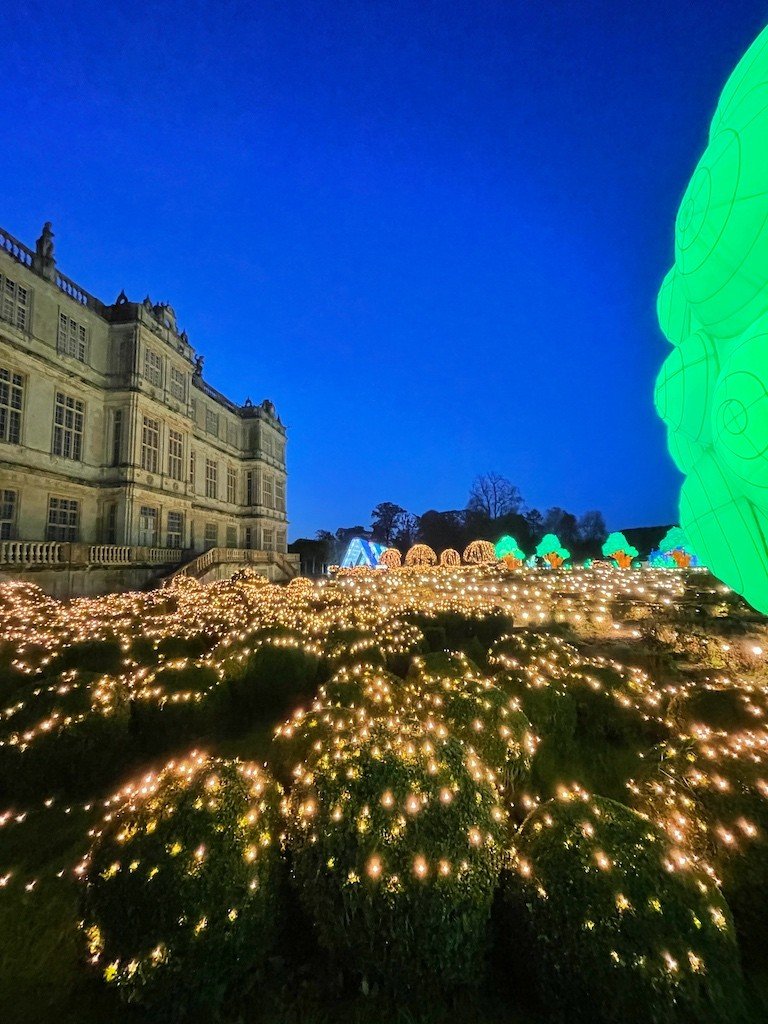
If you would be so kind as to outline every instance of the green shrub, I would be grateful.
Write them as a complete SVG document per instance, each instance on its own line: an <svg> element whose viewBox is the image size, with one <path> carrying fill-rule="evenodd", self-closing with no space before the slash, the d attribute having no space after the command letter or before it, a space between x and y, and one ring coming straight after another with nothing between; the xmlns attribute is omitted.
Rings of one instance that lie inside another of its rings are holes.
<svg viewBox="0 0 768 1024"><path fill-rule="evenodd" d="M141 685L134 690L131 703L132 732L138 747L145 753L164 752L179 744L186 744L222 732L228 723L228 702L226 693L216 670L210 666L192 662L184 666L163 665L143 679Z"/></svg>
<svg viewBox="0 0 768 1024"><path fill-rule="evenodd" d="M314 921L320 943L337 968L349 970L365 983L397 991L400 999L462 983L477 982L492 899L499 873L505 821L498 796L485 771L465 764L465 752L456 740L427 740L419 730L381 726L373 726L338 751L325 750L306 774L295 783L290 799L288 833L293 879L304 907Z"/></svg>
<svg viewBox="0 0 768 1024"><path fill-rule="evenodd" d="M127 690L119 681L82 672L71 682L47 678L18 691L16 697L19 708L5 723L0 742L0 792L11 798L36 799L60 792L69 794L90 793L118 771L128 756L130 715Z"/></svg>
<svg viewBox="0 0 768 1024"><path fill-rule="evenodd" d="M508 803L513 802L516 792L529 779L536 740L531 724L522 711L519 699L509 696L491 680L484 678L463 654L435 654L414 660L407 684L401 692L400 701L406 713L419 720L430 734L442 722L449 732L480 758L496 774L496 783Z"/></svg>
<svg viewBox="0 0 768 1024"><path fill-rule="evenodd" d="M111 674L118 674L122 669L125 655L117 638L107 638L78 641L62 647L47 668L47 672L51 674L57 673L70 669L87 672Z"/></svg>
<svg viewBox="0 0 768 1024"><path fill-rule="evenodd" d="M225 666L226 684L234 714L240 721L247 723L269 714L287 713L297 701L310 698L326 674L325 662L314 649L303 645L300 640L288 636L271 638L263 641L242 660L230 659Z"/></svg>
<svg viewBox="0 0 768 1024"><path fill-rule="evenodd" d="M526 949L526 966L533 971L543 1002L558 1020L634 1024L723 1024L740 1019L743 996L739 960L730 911L711 879L692 869L672 869L666 835L648 820L616 802L572 791L565 799L547 802L528 816L516 838L512 870L506 881L514 956Z"/></svg>
<svg viewBox="0 0 768 1024"><path fill-rule="evenodd" d="M257 981L279 934L282 869L278 850L280 788L256 767L192 754L186 761L169 763L159 775L136 783L123 804L106 819L87 860L81 911L91 959L107 983L116 987L123 1000L142 1004L152 1011L154 1020L176 1020L197 1012L210 1019L235 991L244 992Z"/></svg>

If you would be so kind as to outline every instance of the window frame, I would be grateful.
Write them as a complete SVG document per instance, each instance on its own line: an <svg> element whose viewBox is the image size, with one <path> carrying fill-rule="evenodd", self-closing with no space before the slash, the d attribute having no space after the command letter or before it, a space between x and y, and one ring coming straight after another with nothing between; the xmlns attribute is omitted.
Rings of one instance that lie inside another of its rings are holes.
<svg viewBox="0 0 768 1024"><path fill-rule="evenodd" d="M54 456L77 462L83 462L84 429L86 406L84 401L57 389L55 393L54 404L52 452Z"/></svg>
<svg viewBox="0 0 768 1024"><path fill-rule="evenodd" d="M143 414L142 419L141 448L140 463L141 469L152 474L159 473L161 441L161 427L160 420ZM151 443L153 437L156 441L156 446Z"/></svg>

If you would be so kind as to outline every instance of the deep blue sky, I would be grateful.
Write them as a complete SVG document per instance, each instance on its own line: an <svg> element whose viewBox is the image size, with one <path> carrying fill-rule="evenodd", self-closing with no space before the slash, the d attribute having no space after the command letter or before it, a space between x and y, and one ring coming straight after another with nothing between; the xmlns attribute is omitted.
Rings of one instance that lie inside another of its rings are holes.
<svg viewBox="0 0 768 1024"><path fill-rule="evenodd" d="M749 0L537 0L253 2L24 2L5 9L0 225L32 244L44 219L53 220L60 268L107 302L124 287L131 298L170 301L206 362L206 377L235 400L272 398L289 430L291 537L367 520L375 502L391 499L413 510L463 507L474 474L494 468L516 481L530 505L603 509L612 528L674 520L679 486L652 403L653 380L667 349L655 323L655 293L672 256L673 221L681 194L705 144L707 124L727 74L768 19L768 3Z"/></svg>

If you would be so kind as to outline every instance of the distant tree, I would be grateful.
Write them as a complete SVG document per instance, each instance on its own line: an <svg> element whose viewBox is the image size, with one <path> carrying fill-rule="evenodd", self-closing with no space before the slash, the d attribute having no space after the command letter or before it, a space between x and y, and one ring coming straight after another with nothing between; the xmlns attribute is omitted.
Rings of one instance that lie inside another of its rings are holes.
<svg viewBox="0 0 768 1024"><path fill-rule="evenodd" d="M694 553L683 528L675 526L670 528L659 544L659 548L662 553L671 556L678 568L686 568L690 566Z"/></svg>
<svg viewBox="0 0 768 1024"><path fill-rule="evenodd" d="M457 511L444 511L428 510L419 517L418 540L430 546L436 551L451 548L462 550L467 541L465 520L466 516L465 510Z"/></svg>
<svg viewBox="0 0 768 1024"><path fill-rule="evenodd" d="M536 549L536 556L545 560L553 568L559 568L570 556L570 551L563 547L558 536L548 532L539 543Z"/></svg>
<svg viewBox="0 0 768 1024"><path fill-rule="evenodd" d="M576 516L561 508L556 506L548 509L543 518L541 528L545 534L550 533L554 534L562 540L562 544L570 548L575 547L579 540Z"/></svg>
<svg viewBox="0 0 768 1024"><path fill-rule="evenodd" d="M602 553L608 557L612 557L620 568L628 568L632 565L632 560L638 556L638 549L629 543L623 533L619 532L614 532L609 535L602 547Z"/></svg>
<svg viewBox="0 0 768 1024"><path fill-rule="evenodd" d="M302 575L307 576L322 575L324 567L330 562L328 543L323 539L299 538L288 546L289 552L299 554Z"/></svg>
<svg viewBox="0 0 768 1024"><path fill-rule="evenodd" d="M599 547L605 539L608 533L602 512L596 510L586 511L578 520L577 525L578 539L584 548L591 551Z"/></svg>
<svg viewBox="0 0 768 1024"><path fill-rule="evenodd" d="M392 540L392 546L396 546L404 554L407 550L415 544L418 536L419 526L419 521L418 517L406 511L399 519L397 528Z"/></svg>
<svg viewBox="0 0 768 1024"><path fill-rule="evenodd" d="M519 489L506 478L495 472L491 472L478 476L473 483L466 508L483 512L489 519L494 520L511 512L517 512L522 508L523 502Z"/></svg>
<svg viewBox="0 0 768 1024"><path fill-rule="evenodd" d="M397 533L402 517L407 515L406 509L392 502L381 502L371 512L372 522L371 531L372 539L388 546L392 544L394 538Z"/></svg>

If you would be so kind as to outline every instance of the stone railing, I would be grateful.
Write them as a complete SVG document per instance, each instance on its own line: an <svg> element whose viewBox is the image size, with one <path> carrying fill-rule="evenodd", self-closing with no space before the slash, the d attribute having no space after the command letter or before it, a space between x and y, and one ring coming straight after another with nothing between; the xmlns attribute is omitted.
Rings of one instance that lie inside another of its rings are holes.
<svg viewBox="0 0 768 1024"><path fill-rule="evenodd" d="M103 303L61 272L56 269L53 278L57 287L76 302L103 316L105 307ZM35 256L35 252L4 229L0 228L0 249L7 253L18 262L27 267L32 268Z"/></svg>
<svg viewBox="0 0 768 1024"><path fill-rule="evenodd" d="M34 252L5 230L0 227L0 249L5 251L20 263L31 268Z"/></svg>
<svg viewBox="0 0 768 1024"><path fill-rule="evenodd" d="M213 566L221 564L238 564L259 566L263 567L271 565L277 565L288 578L297 575L298 567L284 553L264 550L214 547L204 552L179 568L172 573L170 578L181 576L200 578Z"/></svg>
<svg viewBox="0 0 768 1024"><path fill-rule="evenodd" d="M31 566L56 565L68 560L64 555L64 549L70 546L55 542L3 541L0 544L0 565Z"/></svg>
<svg viewBox="0 0 768 1024"><path fill-rule="evenodd" d="M0 567L9 566L19 567L56 566L76 565L81 566L162 565L172 565L180 563L184 557L184 552L177 548L164 548L103 544L91 545L76 543L20 541L1 541L0 546Z"/></svg>

